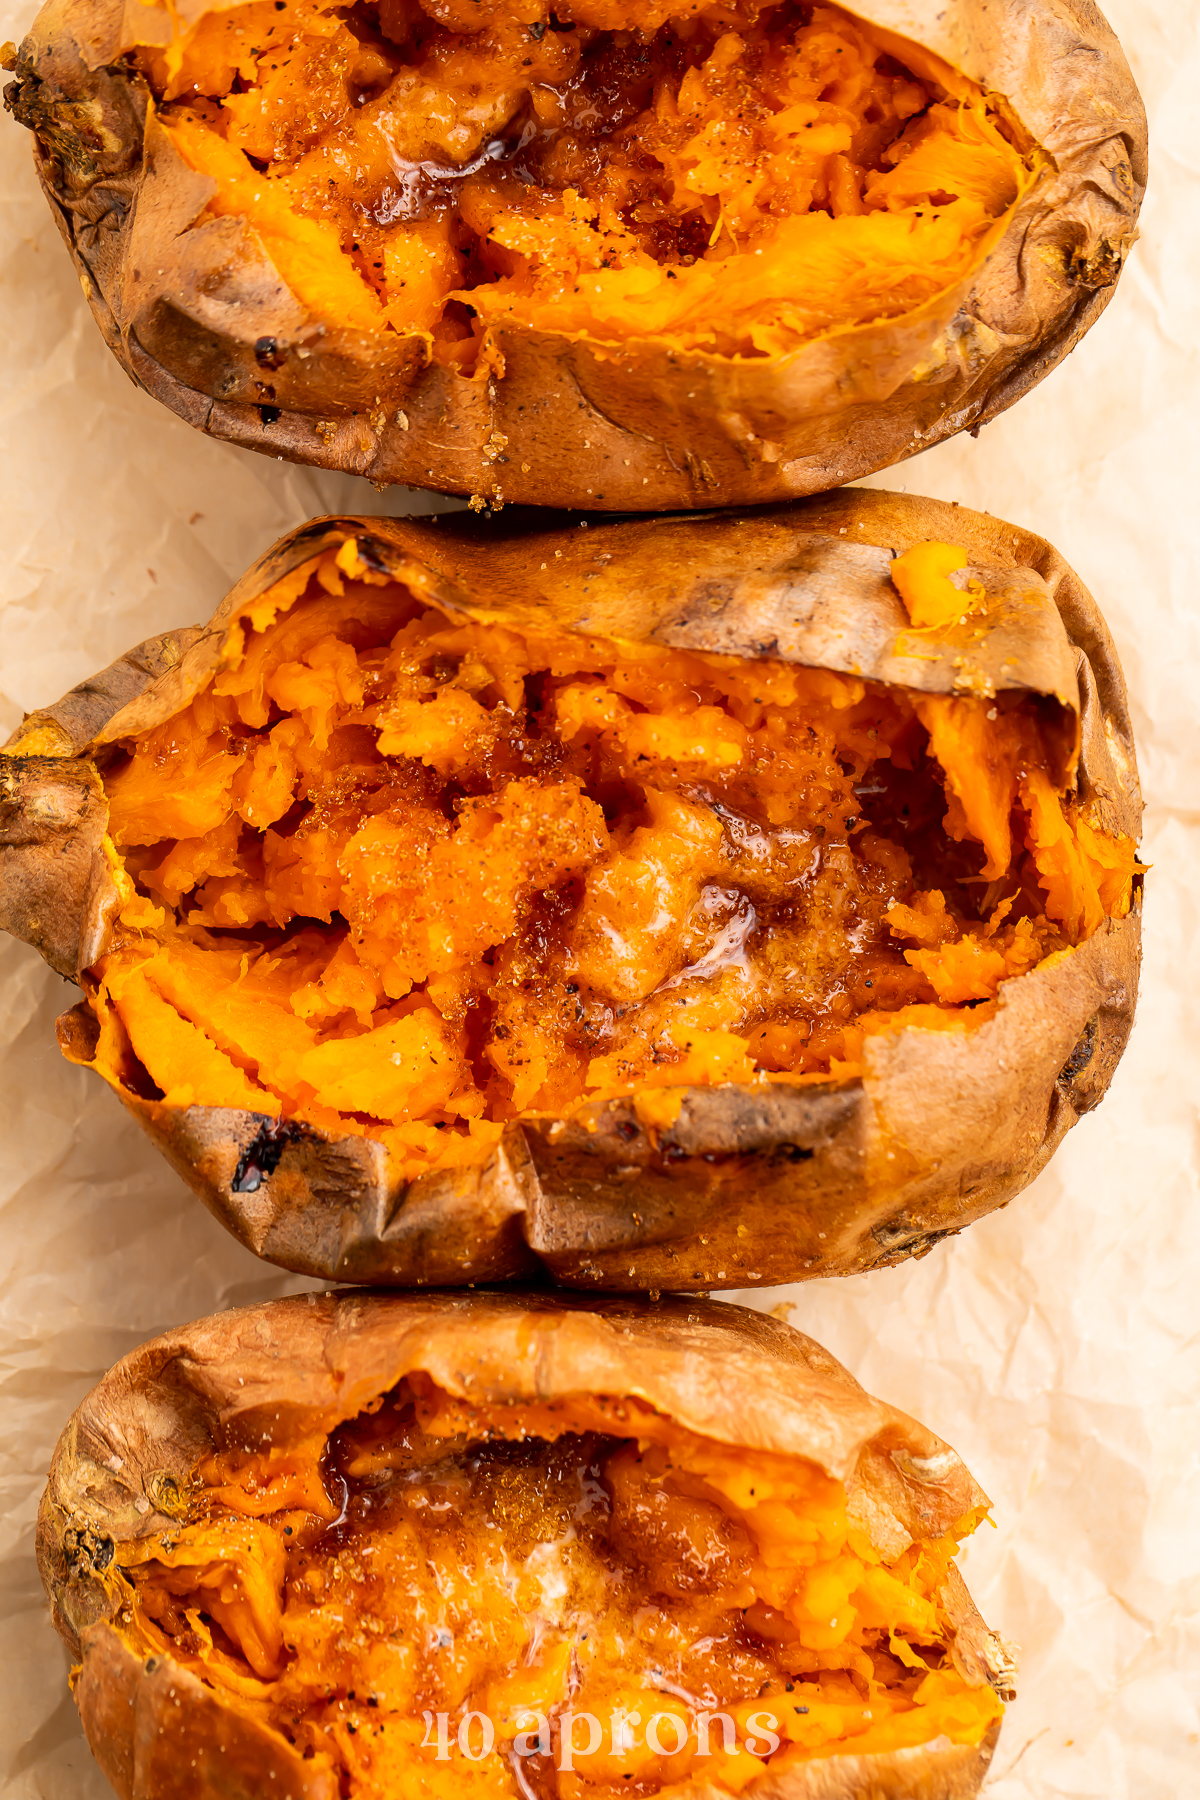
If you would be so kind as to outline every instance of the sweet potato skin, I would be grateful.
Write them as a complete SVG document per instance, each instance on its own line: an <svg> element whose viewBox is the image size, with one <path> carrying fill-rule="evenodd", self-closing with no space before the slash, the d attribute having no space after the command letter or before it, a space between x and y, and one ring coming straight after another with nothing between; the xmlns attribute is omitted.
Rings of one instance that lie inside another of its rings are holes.
<svg viewBox="0 0 1200 1800"><path fill-rule="evenodd" d="M89 1741L121 1800L245 1800L269 1790L295 1800L334 1800L320 1778L285 1744L223 1702L167 1656L138 1661L116 1628L115 1543L153 1535L177 1521L191 1471L206 1452L334 1425L412 1372L425 1371L449 1393L492 1402L552 1401L578 1393L634 1394L687 1427L723 1443L807 1457L847 1484L852 1511L890 1556L915 1539L938 1536L985 1498L953 1450L916 1421L869 1396L818 1344L774 1319L716 1302L477 1292L465 1294L324 1294L274 1302L178 1328L125 1357L83 1401L59 1440L39 1514L37 1557L57 1628L82 1667L74 1691ZM885 1755L832 1758L753 1783L754 1800L963 1800L977 1793L994 1749L996 1731L974 1750L945 1742ZM953 1657L965 1674L1010 1696L1014 1666L954 1574L945 1598L956 1626ZM709 1800L710 1788L696 1786L693 1800Z"/></svg>
<svg viewBox="0 0 1200 1800"><path fill-rule="evenodd" d="M1136 906L1059 963L1006 984L997 1016L966 1035L906 1030L871 1040L864 1080L825 1087L689 1088L676 1123L651 1136L623 1098L588 1106L569 1119L515 1123L484 1165L398 1181L382 1144L222 1107L174 1108L121 1087L120 1096L187 1182L231 1231L266 1260L322 1279L427 1286L523 1279L544 1271L568 1286L610 1290L734 1288L856 1272L925 1254L937 1241L1013 1198L1043 1167L1072 1123L1102 1099L1131 1029L1137 989L1140 920ZM213 668L230 611L349 531L365 555L447 608L748 656L775 655L945 692L989 681L1055 695L1081 716L1079 791L1105 828L1137 838L1142 804L1120 665L1094 601L1048 544L1001 521L937 503L862 489L750 514L597 523L587 529L547 531L540 521L317 520L281 541L242 579L207 628L179 635L165 661L148 658L136 692L110 671L88 686L114 696L109 716L75 697L27 720L3 760L16 780L31 765L20 746L60 741L65 767L91 778L110 744L178 711ZM906 618L887 577L888 554L929 538L961 544L995 591L1014 590L983 641L974 624L921 640L919 657L904 654ZM91 1062L96 1022L86 999L60 1022L60 1042L74 1061ZM25 885L0 878L0 924L37 942ZM99 951L97 929L78 911L77 968L84 971ZM109 874L96 856L91 917L102 916ZM69 931L59 926L58 967L70 963ZM1044 604L1031 610L1019 597L1035 581Z"/></svg>
<svg viewBox="0 0 1200 1800"><path fill-rule="evenodd" d="M468 376L432 361L426 336L360 333L312 315L282 281L247 225L232 218L198 220L212 185L184 163L157 120L146 85L120 59L122 0L49 0L22 45L7 104L34 133L37 171L106 341L132 379L206 434L291 460L488 500L615 511L753 504L820 492L891 464L963 429L976 429L1017 400L1072 349L1106 305L1132 243L1146 175L1146 123L1140 98L1116 38L1090 0L956 0L953 5L856 0L856 16L921 44L1005 101L1051 159L979 270L929 304L897 319L835 332L785 356L737 359L675 349L663 338L619 346L512 328L488 334L476 370ZM265 374L254 347L265 338L278 347Z"/></svg>

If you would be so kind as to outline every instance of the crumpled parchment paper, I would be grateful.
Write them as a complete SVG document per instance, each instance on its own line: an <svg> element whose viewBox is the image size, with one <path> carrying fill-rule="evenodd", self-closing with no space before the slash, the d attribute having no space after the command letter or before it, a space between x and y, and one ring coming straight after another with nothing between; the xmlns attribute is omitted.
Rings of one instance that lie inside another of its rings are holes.
<svg viewBox="0 0 1200 1800"><path fill-rule="evenodd" d="M1062 368L975 441L959 438L876 479L1011 518L1051 538L1085 578L1111 622L1131 685L1146 799L1146 956L1139 1024L1106 1103L1078 1126L1041 1179L1006 1210L899 1270L746 1297L816 1335L872 1389L945 1434L995 1500L996 1533L983 1528L964 1556L968 1580L988 1621L1023 1648L1021 1694L1007 1718L987 1800L1184 1800L1200 1793L1200 1009L1195 1004L1200 876L1200 547L1196 495L1200 471L1200 169L1195 122L1200 79L1200 0L1107 0L1151 113L1153 161L1142 239L1109 312ZM52 1024L72 994L27 948L0 940L0 1370L4 1399L0 1512L0 1793L4 1800L105 1800L110 1792L83 1742L33 1562L33 1520L52 1446L71 1409L112 1360L170 1324L307 1285L259 1263L225 1235L170 1172L102 1083L59 1059ZM277 463L204 440L131 387L102 346L32 174L26 133L0 119L0 513L0 733L152 631L205 619L233 580L281 531L317 512L431 510L429 499ZM19 39L35 11L29 0L0 0L0 38Z"/></svg>

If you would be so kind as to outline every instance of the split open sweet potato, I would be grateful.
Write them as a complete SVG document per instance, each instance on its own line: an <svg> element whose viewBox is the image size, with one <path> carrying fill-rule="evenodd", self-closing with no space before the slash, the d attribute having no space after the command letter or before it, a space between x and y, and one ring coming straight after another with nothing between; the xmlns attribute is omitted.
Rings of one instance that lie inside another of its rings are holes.
<svg viewBox="0 0 1200 1800"><path fill-rule="evenodd" d="M155 640L24 725L2 759L9 799L0 864L0 918L85 988L61 1029L64 1050L106 1078L211 1207L259 1253L300 1271L359 1280L444 1283L519 1276L543 1266L568 1283L625 1288L738 1286L856 1270L911 1254L1009 1198L1040 1169L1070 1123L1101 1097L1128 1033L1136 991L1139 797L1119 671L1095 606L1048 547L1000 522L929 502L861 492L766 512L546 529L527 522L320 520L286 537L230 594L210 625Z"/></svg>
<svg viewBox="0 0 1200 1800"><path fill-rule="evenodd" d="M802 0L699 5L573 0L549 12L542 0L248 0L239 4L50 0L22 46L8 104L36 134L38 169L109 345L136 380L205 432L279 456L484 499L619 511L768 501L830 488L991 417L1025 392L1072 347L1107 302L1132 239L1145 176L1144 112L1119 46L1090 0L861 1L849 10Z"/></svg>
<svg viewBox="0 0 1200 1800"><path fill-rule="evenodd" d="M989 1505L953 1450L912 1419L871 1398L811 1339L759 1314L714 1303L481 1294L311 1296L228 1313L171 1332L123 1359L85 1399L60 1439L39 1516L38 1559L58 1627L79 1664L74 1692L92 1748L122 1800L193 1800L268 1793L277 1800L614 1800L618 1794L696 1800L735 1793L784 1800L969 1800L985 1775L1014 1673L1011 1655L976 1614L953 1558Z"/></svg>

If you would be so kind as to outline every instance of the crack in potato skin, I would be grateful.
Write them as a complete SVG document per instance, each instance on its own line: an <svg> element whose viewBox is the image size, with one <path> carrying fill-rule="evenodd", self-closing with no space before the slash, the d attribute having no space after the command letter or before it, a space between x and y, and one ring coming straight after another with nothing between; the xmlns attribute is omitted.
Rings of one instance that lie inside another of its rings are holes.
<svg viewBox="0 0 1200 1800"><path fill-rule="evenodd" d="M246 219L291 290L318 316L369 332L426 332L435 361L469 370L488 329L553 330L617 345L651 337L736 358L784 354L825 333L912 312L976 268L1045 162L976 86L913 45L910 52L834 7L751 1L692 9L586 0L561 17L528 0L490 6L393 0L336 11L318 0L257 1L201 17L166 47L137 50L169 137L186 164L217 183L206 214Z"/></svg>
<svg viewBox="0 0 1200 1800"><path fill-rule="evenodd" d="M1012 691L992 700L920 694L823 670L455 618L360 563L352 541L285 578L231 628L221 670L184 710L124 745L104 773L115 865L126 890L119 936L91 973L102 1027L96 1060L140 1092L148 1084L172 1104L225 1105L381 1138L419 1169L480 1160L513 1118L568 1112L586 1099L692 1085L854 1078L868 1037L910 1025L965 1032L993 1015L1000 984L1073 947L1130 906L1134 846L1093 827L1066 795L1073 765L1059 705Z"/></svg>
<svg viewBox="0 0 1200 1800"><path fill-rule="evenodd" d="M355 1796L517 1794L508 1747L518 1732L546 1727L549 1753L529 1759L524 1771L562 1800L608 1800L613 1793L670 1794L703 1777L734 1793L756 1776L845 1751L867 1755L947 1739L978 1745L1003 1712L991 1689L957 1668L943 1591L957 1546L982 1516L971 1510L947 1533L886 1558L847 1514L844 1485L803 1459L734 1449L696 1436L640 1401L589 1395L545 1405L481 1407L452 1399L424 1377L412 1377L331 1433L209 1455L200 1466L191 1520L181 1529L121 1546L125 1599L118 1626L139 1655L166 1652L230 1703L269 1725ZM634 1720L624 1754L609 1738L561 1771L562 1711ZM470 1712L484 1712L496 1729L497 1754L472 1762L457 1745L457 1728ZM424 1714L449 1713L449 1757L439 1764ZM639 1729L657 1712L679 1750L657 1754ZM698 1724L703 1712L728 1712L736 1748L715 1723L704 1754ZM769 1758L753 1718L771 1712L781 1741Z"/></svg>

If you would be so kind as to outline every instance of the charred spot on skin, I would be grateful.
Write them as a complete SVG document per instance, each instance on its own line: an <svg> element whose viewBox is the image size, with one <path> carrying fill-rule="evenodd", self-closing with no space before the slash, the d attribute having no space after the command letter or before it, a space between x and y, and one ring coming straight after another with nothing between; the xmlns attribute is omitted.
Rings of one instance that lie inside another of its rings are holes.
<svg viewBox="0 0 1200 1800"><path fill-rule="evenodd" d="M1067 263L1067 277L1077 285L1093 289L1112 285L1121 273L1122 263L1122 253L1107 240L1103 240L1088 254L1082 246L1072 252Z"/></svg>
<svg viewBox="0 0 1200 1800"><path fill-rule="evenodd" d="M287 352L276 337L265 335L259 337L255 343L255 357L259 366L265 370L275 371L282 367L286 359Z"/></svg>
<svg viewBox="0 0 1200 1800"><path fill-rule="evenodd" d="M774 1154L776 1160L793 1163L800 1163L812 1160L815 1154L814 1149L791 1143L784 1143L776 1147Z"/></svg>
<svg viewBox="0 0 1200 1800"><path fill-rule="evenodd" d="M272 426L278 421L281 415L281 409L277 406L264 404L259 406L258 410L260 415L261 421L264 426Z"/></svg>
<svg viewBox="0 0 1200 1800"><path fill-rule="evenodd" d="M4 107L17 121L35 134L50 158L55 159L74 182L83 185L93 182L98 172L94 146L85 141L83 125L85 116L80 106L55 97L53 89L21 59L18 52L13 71L19 78L3 89Z"/></svg>
<svg viewBox="0 0 1200 1800"><path fill-rule="evenodd" d="M273 1175L287 1146L302 1136L302 1127L293 1121L273 1119L264 1115L251 1115L261 1118L261 1124L254 1138L240 1156L230 1188L231 1193L256 1193L264 1178Z"/></svg>
<svg viewBox="0 0 1200 1800"><path fill-rule="evenodd" d="M356 547L360 560L375 573L387 575L391 572L388 565L370 539L362 538L356 540Z"/></svg>
<svg viewBox="0 0 1200 1800"><path fill-rule="evenodd" d="M875 1266L885 1266L911 1258L919 1259L928 1254L936 1244L945 1238L959 1234L956 1230L946 1229L924 1231L900 1217L878 1223L871 1229L871 1236L884 1252Z"/></svg>
<svg viewBox="0 0 1200 1800"><path fill-rule="evenodd" d="M183 1518L189 1510L190 1497L188 1489L170 1471L156 1471L147 1482L148 1495L157 1511L173 1518Z"/></svg>
<svg viewBox="0 0 1200 1800"><path fill-rule="evenodd" d="M1083 1033L1060 1071L1057 1079L1061 1082L1068 1083L1081 1074L1091 1061L1095 1051L1099 1019L1096 1013L1088 1022Z"/></svg>
<svg viewBox="0 0 1200 1800"><path fill-rule="evenodd" d="M103 1573L112 1563L115 1553L115 1545L112 1538L107 1536L98 1537L88 1528L69 1527L63 1534L63 1555L67 1568L73 1575L80 1576Z"/></svg>
<svg viewBox="0 0 1200 1800"><path fill-rule="evenodd" d="M897 1249L911 1241L915 1241L919 1235L910 1222L902 1217L881 1222L872 1227L871 1235L882 1250L889 1251Z"/></svg>

